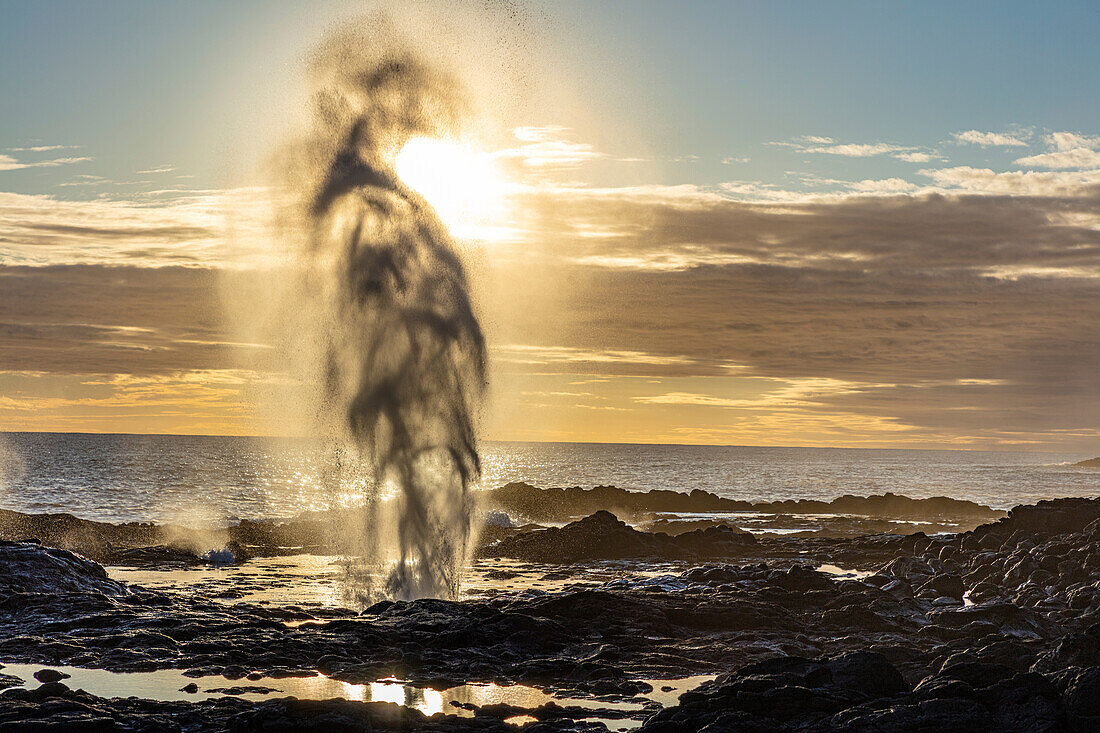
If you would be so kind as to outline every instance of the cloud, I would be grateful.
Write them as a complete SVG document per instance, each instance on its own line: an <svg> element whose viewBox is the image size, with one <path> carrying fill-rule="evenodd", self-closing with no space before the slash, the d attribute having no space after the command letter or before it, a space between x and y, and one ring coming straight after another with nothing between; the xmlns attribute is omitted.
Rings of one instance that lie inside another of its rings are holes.
<svg viewBox="0 0 1100 733"><path fill-rule="evenodd" d="M79 174L69 180L58 184L59 186L66 187L100 185L108 181L102 176L87 174Z"/></svg>
<svg viewBox="0 0 1100 733"><path fill-rule="evenodd" d="M826 378L768 379L764 389L750 396L742 397L727 397L689 392L673 392L635 397L634 401L645 404L650 404L731 408L754 410L772 410L780 408L798 408L815 405L825 395L841 395L867 388L856 383Z"/></svg>
<svg viewBox="0 0 1100 733"><path fill-rule="evenodd" d="M642 412L666 420L649 434L692 439L748 438L787 443L812 430L834 442L898 441L968 445L1086 445L1100 433L1100 331L1100 170L1005 170L955 166L921 171L930 186L897 178L805 181L828 192L808 194L765 182L735 181L712 187L698 185L606 187L546 181L513 186L515 219L503 223L516 235L468 258L498 369L537 383L500 395L505 402L522 391L553 393L572 381L598 382L597 394L620 396L586 406L601 419L637 422ZM263 361L269 349L227 332L215 296L222 278L237 277L234 288L261 291L272 273L232 270L263 259L232 256L231 241L241 236L252 253L265 252L263 218L252 210L255 191L162 192L74 203L52 197L0 194L0 242L7 265L0 268L0 370L65 377L93 372L148 378L229 368L240 357ZM568 138L566 130L537 128L520 134L517 147ZM1080 149L1083 134L1059 133L1048 140L1052 151ZM798 142L808 146L837 145L831 140Z"/></svg>
<svg viewBox="0 0 1100 733"><path fill-rule="evenodd" d="M1064 131L1050 133L1047 137L1048 142L1056 151L1066 151L1079 148L1085 148L1094 149L1100 147L1100 136L1087 136L1075 132Z"/></svg>
<svg viewBox="0 0 1100 733"><path fill-rule="evenodd" d="M894 155L895 158L908 162L919 163L928 162L938 157L936 154L928 152L902 152Z"/></svg>
<svg viewBox="0 0 1100 733"><path fill-rule="evenodd" d="M1014 162L1018 165L1053 169L1100 169L1100 137L1092 137L1073 132L1063 131L1051 133L1044 137L1050 150L1048 152L1019 158Z"/></svg>
<svg viewBox="0 0 1100 733"><path fill-rule="evenodd" d="M849 157L868 157L905 151L910 149L885 143L857 144L850 143L848 144L836 144L803 148L801 152L835 155Z"/></svg>
<svg viewBox="0 0 1100 733"><path fill-rule="evenodd" d="M94 160L90 157L68 157L29 162L25 161L21 161L11 156L4 154L0 154L0 171L10 171L29 168L46 167L55 167Z"/></svg>
<svg viewBox="0 0 1100 733"><path fill-rule="evenodd" d="M1024 132L1008 133L986 132L975 130L951 133L958 144L973 144L985 147L997 146L1010 147L1018 147L1027 146L1030 133Z"/></svg>
<svg viewBox="0 0 1100 733"><path fill-rule="evenodd" d="M135 171L139 174L156 174L172 172L176 170L175 166L164 165L148 169Z"/></svg>
<svg viewBox="0 0 1100 733"><path fill-rule="evenodd" d="M1021 196L1071 196L1090 195L1093 187L1100 183L1100 170L1069 172L1017 171L996 172L988 168L975 168L967 166L959 166L949 168L918 171L922 175L929 176L937 185L958 188L977 193L1014 195Z"/></svg>
<svg viewBox="0 0 1100 733"><path fill-rule="evenodd" d="M45 152L70 149L78 149L83 146L71 145L37 145L39 146L25 147L12 147L5 149L9 152Z"/></svg>
<svg viewBox="0 0 1100 733"><path fill-rule="evenodd" d="M71 265L35 267L2 266L0 275L0 370L37 371L48 373L110 373L159 374L182 370L226 368L238 355L259 358L267 348L263 343L243 343L228 330L218 297L224 283L234 281L238 289L244 286L243 275L208 269L172 267L148 268Z"/></svg>
<svg viewBox="0 0 1100 733"><path fill-rule="evenodd" d="M680 355L658 354L648 353L627 348L617 349L608 349L509 344L491 348L494 361L499 364L514 366L564 369L568 373L594 373L638 376L656 372L663 373L694 372L699 368L693 359ZM713 369L703 367L709 373L724 373L723 366Z"/></svg>
<svg viewBox="0 0 1100 733"><path fill-rule="evenodd" d="M573 142L567 139L570 132L569 128L558 126L529 126L515 128L512 133L520 145L516 147L495 151L494 156L502 160L516 162L525 167L542 169L575 167L589 161L606 157L605 153L597 152L591 144Z"/></svg>
<svg viewBox="0 0 1100 733"><path fill-rule="evenodd" d="M225 434L254 434L263 427L259 419L255 399L257 392L280 388L280 381L266 374L238 369L210 369L173 372L161 375L138 375L125 373L61 375L29 371L0 371L0 424L15 430L79 430Z"/></svg>
<svg viewBox="0 0 1100 733"><path fill-rule="evenodd" d="M850 189L854 191L870 193L902 193L915 190L918 187L914 184L901 178L894 177L892 178L875 180L873 179L865 179L860 181L847 184Z"/></svg>
<svg viewBox="0 0 1100 733"><path fill-rule="evenodd" d="M1054 169L1095 168L1100 168L1100 151L1080 147L1067 150L1063 150L1023 157L1016 160L1016 164L1026 166L1035 166Z"/></svg>
<svg viewBox="0 0 1100 733"><path fill-rule="evenodd" d="M746 163L750 161L750 156L727 156L721 159L721 163L725 165L731 165L735 164Z"/></svg>
<svg viewBox="0 0 1100 733"><path fill-rule="evenodd" d="M267 223L267 195L252 188L223 191L148 191L125 198L99 198L89 201L74 201L46 195L32 195L0 192L0 245L9 263L38 265L75 264L227 266L244 261L253 266L271 253ZM70 183L101 183L101 179L89 178Z"/></svg>
<svg viewBox="0 0 1100 733"><path fill-rule="evenodd" d="M801 418L848 415L850 425L889 424L915 441L958 441L967 445L1063 442L1044 433L1052 429L1100 430L1100 388L1093 377L1100 364L1100 220L1100 175L1054 172L1008 172L958 167L935 172L941 191L914 190L904 179L855 182L852 192L766 203L681 191L664 196L652 186L644 197L605 189L530 189L518 204L533 217L501 288L488 297L527 343L562 344L573 350L551 359L542 354L510 354L541 362L530 367L542 372L576 371L573 354L634 352L638 366L591 360L584 367L588 374L646 373L664 379L721 379L737 364L741 374L795 383L829 379L837 387L785 398ZM637 404L691 407L685 400L742 409L741 397L702 384L653 392ZM554 310L518 313L508 304L554 301ZM578 236L584 229L604 232L600 237Z"/></svg>
<svg viewBox="0 0 1100 733"><path fill-rule="evenodd" d="M728 181L718 184L721 190L730 195L758 201L768 201L775 202L804 200L807 196L806 192L788 190L776 184L754 181Z"/></svg>
<svg viewBox="0 0 1100 733"><path fill-rule="evenodd" d="M887 155L908 162L927 162L938 156L936 152L912 146L903 146L885 142L867 143L838 143L832 138L816 136L803 136L790 141L772 142L768 145L790 148L802 153L831 155L845 157L861 158Z"/></svg>

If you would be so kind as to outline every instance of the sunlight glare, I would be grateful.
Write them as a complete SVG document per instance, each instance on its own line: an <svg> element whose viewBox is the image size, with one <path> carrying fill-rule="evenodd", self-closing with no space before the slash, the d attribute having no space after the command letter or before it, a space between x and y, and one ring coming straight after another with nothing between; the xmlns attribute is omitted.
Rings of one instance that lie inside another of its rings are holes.
<svg viewBox="0 0 1100 733"><path fill-rule="evenodd" d="M505 210L506 183L493 157L489 154L457 141L422 137L414 137L409 140L397 155L394 163L395 171L404 183L421 195L431 205L454 236L461 239L495 239L494 232L501 226Z"/></svg>

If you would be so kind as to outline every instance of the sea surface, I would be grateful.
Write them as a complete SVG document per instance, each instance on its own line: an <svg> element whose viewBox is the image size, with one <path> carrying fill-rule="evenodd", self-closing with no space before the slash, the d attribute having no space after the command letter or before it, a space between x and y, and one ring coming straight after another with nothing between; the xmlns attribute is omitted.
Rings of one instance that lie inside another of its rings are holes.
<svg viewBox="0 0 1100 733"><path fill-rule="evenodd" d="M495 487L514 480L545 487L612 485L635 489L706 490L726 497L750 500L802 498L831 499L844 494L869 495L888 491L917 498L939 495L968 499L997 508L1065 496L1100 496L1100 470L1072 467L1073 463L1094 455L1054 453L690 446L668 445L491 442L483 445L483 487ZM336 497L322 487L320 476L328 453L303 440L262 438L38 433L0 433L0 507L26 512L65 512L100 521L167 521L193 525L224 524L239 518L285 517L360 500L356 491Z"/></svg>

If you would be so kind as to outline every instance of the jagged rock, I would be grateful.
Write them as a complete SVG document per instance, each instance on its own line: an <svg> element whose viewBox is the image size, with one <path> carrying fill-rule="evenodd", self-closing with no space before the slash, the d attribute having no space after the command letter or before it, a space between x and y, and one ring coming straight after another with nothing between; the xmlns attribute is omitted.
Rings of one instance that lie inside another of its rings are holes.
<svg viewBox="0 0 1100 733"><path fill-rule="evenodd" d="M188 676L220 675L262 683L264 677L308 675L318 669L340 681L366 683L392 675L440 688L468 681L531 683L578 695L645 695L644 681L708 672L723 675L647 721L645 730L846 731L910 730L1077 731L1098 729L1100 633L1097 619L1100 572L1098 500L1052 502L1038 513L1016 510L1007 519L955 537L766 538L703 528L692 538L637 531L604 512L555 530L503 529L500 542L555 561L546 576L579 583L554 592L512 592L460 602L429 600L379 603L362 611L222 603L200 595L149 591L108 581L101 567L74 555L26 543L0 545L0 590L0 658L37 664L87 666L123 671L186 668ZM475 718L421 718L353 705L240 701L161 703L93 698L53 680L35 689L0 693L0 725L65 725L124 729L137 719L150 730L291 729L313 715L330 727L436 730L493 730L513 708L467 709ZM626 577L592 587L587 558L600 558L600 567L646 567L658 559L660 577ZM543 730L578 730L587 725L570 706L547 705L531 710ZM879 571L862 580L815 571L822 563ZM582 558L576 567L560 565L563 557ZM289 628L285 621L318 620Z"/></svg>
<svg viewBox="0 0 1100 733"><path fill-rule="evenodd" d="M123 595L129 592L124 585L108 578L104 569L99 565L66 550L44 547L34 543L0 542L0 595L24 594L99 593L112 596Z"/></svg>
<svg viewBox="0 0 1100 733"><path fill-rule="evenodd" d="M943 517L988 521L1001 517L1004 513L972 502L942 497L915 499L890 493L866 497L845 495L830 501L808 500L792 500L755 503L725 498L697 489L687 493L666 490L630 491L612 486L597 486L592 489L572 488L538 488L522 482L514 482L486 493L483 500L487 506L536 521L562 521L611 508L625 516L656 513L711 512L760 512L774 514L847 514L898 519L924 519Z"/></svg>
<svg viewBox="0 0 1100 733"><path fill-rule="evenodd" d="M1092 667L1076 675L1069 685L1065 695L1065 704L1068 721L1072 729L1078 733L1082 733L1100 730L1100 667Z"/></svg>
<svg viewBox="0 0 1100 733"><path fill-rule="evenodd" d="M639 729L647 733L683 732L721 730L731 723L752 727L770 726L773 731L788 725L805 724L878 697L896 695L908 689L900 673L881 655L868 652L852 652L832 658L813 660L796 657L781 657L750 665L681 696L679 705L660 712Z"/></svg>
<svg viewBox="0 0 1100 733"><path fill-rule="evenodd" d="M639 532L609 512L601 510L584 519L570 523L560 528L553 527L512 536L482 550L483 556L498 557L512 557L535 562L574 562L597 559L652 558L680 559L698 557L729 556L741 548L752 545L756 542L752 535L721 528L696 530L674 537L661 533Z"/></svg>

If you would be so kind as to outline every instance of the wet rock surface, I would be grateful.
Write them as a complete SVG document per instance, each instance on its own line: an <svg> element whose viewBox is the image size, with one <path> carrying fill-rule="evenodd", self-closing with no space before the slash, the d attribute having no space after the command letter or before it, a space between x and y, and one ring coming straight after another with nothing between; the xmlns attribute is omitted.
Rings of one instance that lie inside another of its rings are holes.
<svg viewBox="0 0 1100 733"><path fill-rule="evenodd" d="M13 598L27 593L40 594L92 593L110 596L126 595L129 591L124 585L108 578L106 571L97 564L66 550L54 548L42 547L34 543L0 542L0 597Z"/></svg>
<svg viewBox="0 0 1100 733"><path fill-rule="evenodd" d="M1100 710L1100 500L1066 499L1017 508L998 521L953 536L880 535L848 539L776 538L755 540L732 532L704 554L708 539L639 532L603 514L554 530L519 532L498 543L535 563L556 541L555 560L576 559L578 566L555 566L581 580L589 556L648 557L682 552L680 569L654 577L632 577L552 592L518 591L470 601L380 602L361 611L330 609L318 623L309 623L310 609L218 600L120 585L89 561L30 543L0 544L0 579L0 661L124 670L186 669L188 676L254 680L320 671L340 681L368 682L391 676L439 688L465 682L525 683L551 691L621 700L651 691L644 681L710 673L720 676L644 720L646 731L1097 730ZM224 699L191 703L100 700L69 689L55 679L34 690L10 689L0 694L0 730L30 719L125 725L133 730L190 729L288 730L315 718L336 729L503 730L510 715L532 715L531 730L602 729L585 714L561 706L473 708L474 718L427 717L356 703ZM814 569L825 562L866 571L860 579L833 576ZM168 719L180 727L157 728L147 721Z"/></svg>

